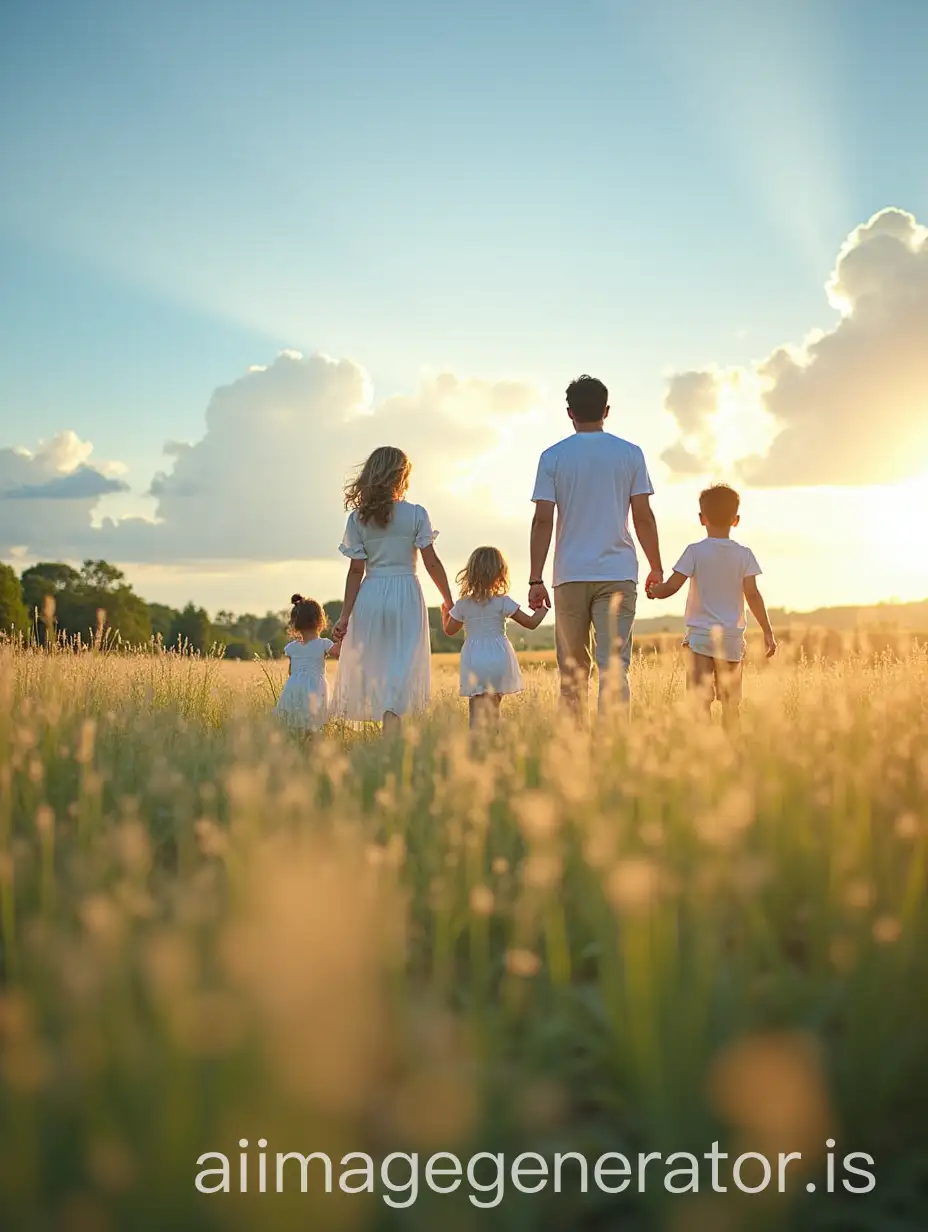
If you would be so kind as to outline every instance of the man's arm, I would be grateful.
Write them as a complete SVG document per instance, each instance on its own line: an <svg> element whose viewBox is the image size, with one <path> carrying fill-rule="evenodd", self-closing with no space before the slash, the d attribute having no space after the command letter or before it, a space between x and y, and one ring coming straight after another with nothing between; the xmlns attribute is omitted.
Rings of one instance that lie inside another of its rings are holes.
<svg viewBox="0 0 928 1232"><path fill-rule="evenodd" d="M650 496L646 494L631 496L630 506L635 533L649 563L650 570L645 584L646 588L663 582L663 571L660 553L659 539L656 518L650 504Z"/></svg>
<svg viewBox="0 0 928 1232"><path fill-rule="evenodd" d="M550 597L542 579L552 537L554 521L555 502L547 500L536 500L530 535L530 580L534 583L529 589L529 606L534 610L551 607Z"/></svg>

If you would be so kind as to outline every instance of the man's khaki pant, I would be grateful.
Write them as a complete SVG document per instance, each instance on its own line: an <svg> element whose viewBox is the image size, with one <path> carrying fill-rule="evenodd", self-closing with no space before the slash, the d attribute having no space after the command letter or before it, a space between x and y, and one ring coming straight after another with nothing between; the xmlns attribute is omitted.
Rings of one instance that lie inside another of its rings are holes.
<svg viewBox="0 0 928 1232"><path fill-rule="evenodd" d="M599 676L599 710L601 714L619 700L626 709L630 700L628 676L632 650L632 629L636 611L637 583L630 581L608 582L567 582L554 588L555 632L562 702L578 713L588 705L589 683L594 650Z"/></svg>

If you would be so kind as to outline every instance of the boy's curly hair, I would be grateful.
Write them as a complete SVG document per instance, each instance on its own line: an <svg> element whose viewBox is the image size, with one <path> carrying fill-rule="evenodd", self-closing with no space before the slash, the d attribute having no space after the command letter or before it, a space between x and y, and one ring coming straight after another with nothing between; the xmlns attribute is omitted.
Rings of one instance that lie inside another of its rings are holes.
<svg viewBox="0 0 928 1232"><path fill-rule="evenodd" d="M365 525L373 523L383 529L388 525L392 516L394 502L404 497L409 485L411 465L405 453L396 447L380 446L372 452L355 477L346 484L344 495L346 510L356 510L360 521Z"/></svg>

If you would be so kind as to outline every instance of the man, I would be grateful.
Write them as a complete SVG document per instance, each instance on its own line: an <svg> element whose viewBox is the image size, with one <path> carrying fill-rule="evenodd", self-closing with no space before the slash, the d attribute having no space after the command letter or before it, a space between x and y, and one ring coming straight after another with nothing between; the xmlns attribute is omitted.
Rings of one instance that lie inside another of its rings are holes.
<svg viewBox="0 0 928 1232"><path fill-rule="evenodd" d="M607 386L586 374L571 382L566 392L568 414L575 433L546 450L540 458L533 497L535 512L531 528L529 605L534 609L552 606L543 578L557 508L557 525L553 578L557 655L562 701L579 718L585 716L588 698L593 633L600 684L599 710L608 709L616 695L627 708L630 697L628 679L637 596L638 560L628 526L629 510L639 542L651 566L646 585L664 582L657 527L649 498L654 493L641 448L603 430L609 411Z"/></svg>

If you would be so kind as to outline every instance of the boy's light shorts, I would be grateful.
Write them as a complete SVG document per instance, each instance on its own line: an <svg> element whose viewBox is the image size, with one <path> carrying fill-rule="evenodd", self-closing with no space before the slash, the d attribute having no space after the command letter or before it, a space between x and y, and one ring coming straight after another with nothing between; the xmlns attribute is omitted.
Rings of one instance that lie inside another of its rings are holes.
<svg viewBox="0 0 928 1232"><path fill-rule="evenodd" d="M742 662L745 652L745 640L742 631L689 629L682 644L695 653L714 659L720 659L733 663Z"/></svg>

